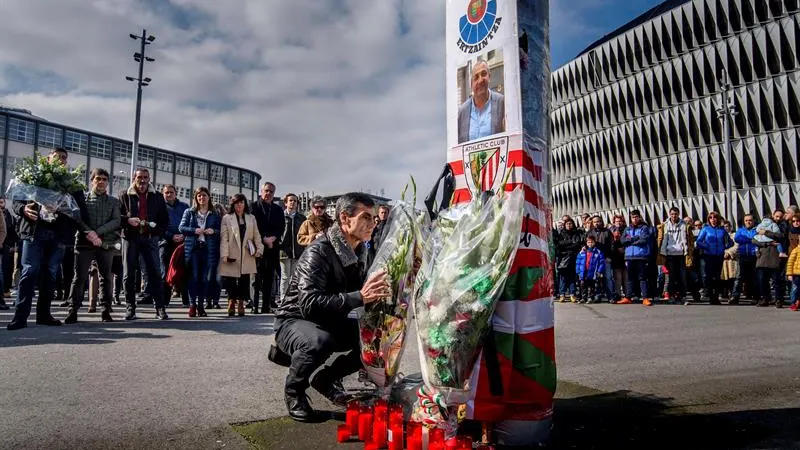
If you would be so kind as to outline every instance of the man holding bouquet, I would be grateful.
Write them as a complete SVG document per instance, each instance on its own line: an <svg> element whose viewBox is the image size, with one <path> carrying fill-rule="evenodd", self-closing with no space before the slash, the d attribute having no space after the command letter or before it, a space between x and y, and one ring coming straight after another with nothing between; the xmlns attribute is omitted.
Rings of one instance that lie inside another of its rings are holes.
<svg viewBox="0 0 800 450"><path fill-rule="evenodd" d="M378 272L365 282L367 250L363 243L369 240L374 227L374 203L369 196L359 193L349 193L339 198L336 205L336 222L324 235L317 239L303 252L291 277L286 295L282 298L276 313L275 328L275 341L280 350L292 358L285 386L285 400L290 417L299 421L313 420L314 412L308 402L305 391L310 385L335 404L342 405L348 400L347 394L337 387L338 381L361 368L358 323L347 317L351 310L391 294L383 272ZM346 352L317 373L312 382L309 377L335 352Z"/></svg>
<svg viewBox="0 0 800 450"><path fill-rule="evenodd" d="M31 311L35 287L40 280L40 269L45 269L41 276L41 282L36 310L36 324L47 326L60 326L61 322L51 316L51 303L54 295L55 281L66 248L74 238L76 227L75 218L55 212L55 220L49 222L41 218L40 205L33 201L14 201L13 210L20 218L18 233L22 244L21 257L22 270L19 280L15 314L12 320L7 326L7 330L17 330L27 327L27 320ZM49 163L66 166L68 155L64 148L54 148L48 157ZM70 193L79 205L83 202L83 192Z"/></svg>

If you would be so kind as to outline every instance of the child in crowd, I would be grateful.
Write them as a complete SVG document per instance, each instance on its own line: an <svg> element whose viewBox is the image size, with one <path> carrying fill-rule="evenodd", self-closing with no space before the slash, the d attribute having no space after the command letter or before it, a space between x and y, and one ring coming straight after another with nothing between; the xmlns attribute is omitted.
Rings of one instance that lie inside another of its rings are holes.
<svg viewBox="0 0 800 450"><path fill-rule="evenodd" d="M576 272L579 284L579 303L593 303L598 300L595 296L596 286L603 287L602 280L605 269L605 257L602 252L595 246L596 242L594 236L589 236L586 240L586 245L580 252L577 257L576 264Z"/></svg>

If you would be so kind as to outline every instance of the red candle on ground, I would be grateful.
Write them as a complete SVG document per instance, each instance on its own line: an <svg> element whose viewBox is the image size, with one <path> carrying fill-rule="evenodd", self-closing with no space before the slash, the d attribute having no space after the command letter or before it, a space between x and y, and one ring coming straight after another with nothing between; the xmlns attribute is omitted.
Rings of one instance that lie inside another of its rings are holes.
<svg viewBox="0 0 800 450"><path fill-rule="evenodd" d="M350 427L346 424L342 424L337 427L337 442L341 443L346 442L350 439L351 433Z"/></svg>
<svg viewBox="0 0 800 450"><path fill-rule="evenodd" d="M388 420L387 419L388 407L387 401L380 399L375 402L374 408L374 412L376 419L379 418L384 421Z"/></svg>
<svg viewBox="0 0 800 450"><path fill-rule="evenodd" d="M403 416L402 412L392 411L390 411L390 417L389 422L390 426L392 426L398 424L402 426L403 420Z"/></svg>
<svg viewBox="0 0 800 450"><path fill-rule="evenodd" d="M429 443L435 443L444 445L444 430L443 430L439 428L435 428L429 431Z"/></svg>
<svg viewBox="0 0 800 450"><path fill-rule="evenodd" d="M382 420L376 416L373 427L372 441L376 444L378 448L385 448L387 443L387 429L386 422Z"/></svg>
<svg viewBox="0 0 800 450"><path fill-rule="evenodd" d="M458 445L457 450L472 450L472 438L469 436L457 436L457 441Z"/></svg>
<svg viewBox="0 0 800 450"><path fill-rule="evenodd" d="M378 450L379 447L378 447L376 443L372 442L365 442L364 449L365 450Z"/></svg>
<svg viewBox="0 0 800 450"><path fill-rule="evenodd" d="M370 440L372 436L373 415L370 407L365 407L367 408L362 408L359 417L358 439L365 442Z"/></svg>
<svg viewBox="0 0 800 450"><path fill-rule="evenodd" d="M403 431L402 424L394 424L390 429L388 436L388 444L389 450L404 450L403 439Z"/></svg>
<svg viewBox="0 0 800 450"><path fill-rule="evenodd" d="M420 444L422 439L421 432L421 425L417 422L408 422L406 430L407 440L414 438L420 441Z"/></svg>
<svg viewBox="0 0 800 450"><path fill-rule="evenodd" d="M455 437L453 438L447 439L445 442L445 446L446 450L457 450L458 446L458 444L456 439Z"/></svg>
<svg viewBox="0 0 800 450"><path fill-rule="evenodd" d="M413 437L409 437L407 441L408 447L407 445L407 450L422 450L422 444L421 439Z"/></svg>
<svg viewBox="0 0 800 450"><path fill-rule="evenodd" d="M359 405L357 401L352 402L348 403L346 413L346 424L350 427L350 436L358 436L359 418Z"/></svg>

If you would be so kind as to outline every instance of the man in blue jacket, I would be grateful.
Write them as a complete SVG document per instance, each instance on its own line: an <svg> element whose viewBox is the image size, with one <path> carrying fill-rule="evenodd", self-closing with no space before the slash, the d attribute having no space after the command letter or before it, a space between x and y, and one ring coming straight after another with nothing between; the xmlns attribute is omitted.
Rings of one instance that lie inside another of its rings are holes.
<svg viewBox="0 0 800 450"><path fill-rule="evenodd" d="M653 232L651 227L644 223L639 210L633 210L630 214L630 226L626 228L620 240L621 244L625 247L625 259L628 276L628 281L625 292L626 296L616 304L633 304L633 298L640 297L644 306L651 306L653 301L648 297L649 289L649 275L648 266L652 250L652 238Z"/></svg>
<svg viewBox="0 0 800 450"><path fill-rule="evenodd" d="M756 227L755 219L752 213L744 216L743 221L744 225L739 227L735 234L734 239L738 245L738 271L734 285L732 294L729 304L738 304L743 288L744 283L747 287L748 295L755 304L758 300L755 296L757 291L754 287L756 282L755 278L756 270L757 248L752 241L757 232Z"/></svg>
<svg viewBox="0 0 800 450"><path fill-rule="evenodd" d="M162 194L164 198L169 219L167 227L163 237L159 244L159 250L161 265L161 276L165 286L164 293L164 304L169 304L173 286L169 286L166 281L166 277L172 256L175 250L184 240L183 234L179 232L179 226L184 213L189 207L187 204L177 199L177 192L175 186L171 184L165 184L162 189ZM188 291L187 286L180 286L181 296L184 306L188 306L189 302Z"/></svg>
<svg viewBox="0 0 800 450"><path fill-rule="evenodd" d="M712 211L707 218L708 222L699 233L695 245L701 252L700 267L702 281L702 285L704 290L701 294L701 298L706 297L711 305L720 305L719 296L721 288L720 284L720 280L725 250L733 246L733 243L728 233L721 224L721 217L718 212Z"/></svg>

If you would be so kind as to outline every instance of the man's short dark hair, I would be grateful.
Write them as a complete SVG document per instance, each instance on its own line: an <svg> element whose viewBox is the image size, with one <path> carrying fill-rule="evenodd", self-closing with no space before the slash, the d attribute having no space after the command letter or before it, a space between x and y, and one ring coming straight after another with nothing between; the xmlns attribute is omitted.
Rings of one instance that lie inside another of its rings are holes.
<svg viewBox="0 0 800 450"><path fill-rule="evenodd" d="M351 192L343 195L337 199L335 210L336 222L341 225L340 220L341 213L345 213L349 216L354 216L356 211L360 205L371 208L375 206L375 202L368 194L357 192Z"/></svg>
<svg viewBox="0 0 800 450"><path fill-rule="evenodd" d="M172 190L177 192L177 191L176 187L172 184L166 184L162 186L162 191L168 189L172 189Z"/></svg>
<svg viewBox="0 0 800 450"><path fill-rule="evenodd" d="M387 212L391 210L390 206L386 204L380 204L378 207L379 211L380 210L382 209L387 211Z"/></svg>
<svg viewBox="0 0 800 450"><path fill-rule="evenodd" d="M639 210L637 209L635 209L630 212L629 216L641 216L641 214Z"/></svg>
<svg viewBox="0 0 800 450"><path fill-rule="evenodd" d="M678 208L673 206L673 207L670 208L669 211L671 213L673 212L680 213L679 209Z"/></svg>
<svg viewBox="0 0 800 450"><path fill-rule="evenodd" d="M106 169L97 167L93 169L90 175L90 180L92 180L97 176L104 176L108 179L110 180L110 176L108 171Z"/></svg>
<svg viewBox="0 0 800 450"><path fill-rule="evenodd" d="M596 238L592 235L590 235L586 237L586 241L589 242L589 241L596 242Z"/></svg>
<svg viewBox="0 0 800 450"><path fill-rule="evenodd" d="M591 217L592 222L595 218L600 220L603 221L602 217L599 215L595 215Z"/></svg>
<svg viewBox="0 0 800 450"><path fill-rule="evenodd" d="M68 151L65 148L61 147L54 147L51 151L50 153L52 154L57 153L62 153L66 155L68 155Z"/></svg>

